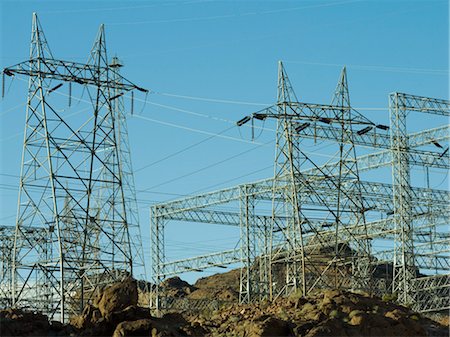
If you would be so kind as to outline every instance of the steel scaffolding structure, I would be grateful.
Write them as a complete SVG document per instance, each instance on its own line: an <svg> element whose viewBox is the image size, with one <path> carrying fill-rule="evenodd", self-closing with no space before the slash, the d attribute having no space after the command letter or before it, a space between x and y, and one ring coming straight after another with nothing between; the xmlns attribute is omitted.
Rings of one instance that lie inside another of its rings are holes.
<svg viewBox="0 0 450 337"><path fill-rule="evenodd" d="M345 67L342 73L331 104L314 104L298 102L283 66L279 65L277 104L252 114L239 121L238 126L252 120L277 119L277 153L275 161L275 174L272 178L151 206L152 281L155 285L152 297L152 308L163 311L170 302L160 290L159 284L169 276L241 263L240 302L248 302L285 295L297 290L304 294L321 287L361 289L380 295L387 293L398 293L399 302L412 305L417 311L437 311L450 308L449 292L450 288L450 236L447 229L450 219L449 199L450 191L410 185L408 172L411 166L448 170L450 166L448 147L450 128L448 124L408 134L405 125L406 110L449 116L450 101L396 93L390 95L391 126L373 123L350 106ZM167 261L164 233L171 221L201 224L219 224L239 227L241 235L236 238L236 248L181 260ZM320 162L304 152L309 140L313 142L320 140L331 142L339 146L333 161ZM393 184L360 179L360 173L383 168L392 168ZM381 267L392 270L383 279L378 276ZM382 241L390 243L392 249L386 250L377 245ZM355 150L357 146L365 148L367 153L357 156ZM282 279L276 277L282 268Z"/></svg>
<svg viewBox="0 0 450 337"><path fill-rule="evenodd" d="M134 90L147 91L120 76L117 58L110 65L107 54L104 27L101 26L86 64L54 59L36 14L33 15L30 56L29 60L4 69L2 75L13 76L22 75L29 76L28 94L17 215L12 253L11 292L12 306L27 307L46 313L51 318L66 321L69 315L79 313L98 287L102 284L134 273L134 269L143 265L141 244L136 213L134 190L124 114L123 95ZM69 107L74 90L81 89L89 96L91 113L74 119L55 107L61 104L55 94L65 82L69 87Z"/></svg>

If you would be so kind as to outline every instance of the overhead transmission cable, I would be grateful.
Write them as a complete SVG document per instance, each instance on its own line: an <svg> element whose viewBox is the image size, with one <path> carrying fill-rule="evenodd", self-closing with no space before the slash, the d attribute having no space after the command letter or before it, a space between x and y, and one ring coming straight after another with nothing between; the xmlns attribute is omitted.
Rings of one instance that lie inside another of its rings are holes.
<svg viewBox="0 0 450 337"><path fill-rule="evenodd" d="M265 143L264 143L252 148L239 153L214 163L201 168L182 175L177 177L158 184L142 190L138 190L139 193L158 187L165 185L178 180L198 173L221 164L248 153L257 149L263 146L267 146L269 144L274 142L274 140L271 140Z"/></svg>
<svg viewBox="0 0 450 337"><path fill-rule="evenodd" d="M138 169L137 169L133 172L136 173L162 162L173 157L185 152L199 145L219 136L235 127L233 126L230 127L225 129L218 133L214 135L212 135L200 141L190 145L180 150L170 154L160 159L148 164L143 166Z"/></svg>
<svg viewBox="0 0 450 337"><path fill-rule="evenodd" d="M217 15L194 17L179 18L167 19L151 20L137 21L138 20L124 22L108 23L109 26L130 25L135 25L153 23L164 23L187 22L197 21L214 20L232 18L237 17L241 18L247 16L270 14L286 12L290 12L295 10L299 10L316 8L334 6L342 5L359 2L363 0L347 0L345 1L336 2L328 3L324 3L304 6L300 6L287 8L283 8L271 10L261 11L257 11L235 14L229 14Z"/></svg>

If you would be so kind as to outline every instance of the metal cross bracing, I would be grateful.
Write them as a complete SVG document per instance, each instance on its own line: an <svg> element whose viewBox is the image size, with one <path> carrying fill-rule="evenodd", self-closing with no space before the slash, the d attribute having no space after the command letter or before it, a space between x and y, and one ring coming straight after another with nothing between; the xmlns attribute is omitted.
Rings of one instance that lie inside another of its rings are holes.
<svg viewBox="0 0 450 337"><path fill-rule="evenodd" d="M9 226L1 225L0 228L0 306L4 308L11 307L12 303L11 303L12 267L12 253L14 245L14 236L15 226Z"/></svg>
<svg viewBox="0 0 450 337"><path fill-rule="evenodd" d="M138 207L132 162L131 157L131 149L128 137L127 112L123 95L119 88L115 88L115 92L112 93L112 97L117 97L111 100L112 108L115 112L117 127L118 140L117 145L120 158L119 162L123 189L124 209L127 210L127 226L135 229L130 232L131 254L134 260L133 264L135 277L139 276L142 279L146 279L147 277L142 244ZM114 56L109 65L114 71L112 78L118 83L122 83L122 79L120 75L120 69L124 66L117 56Z"/></svg>
<svg viewBox="0 0 450 337"><path fill-rule="evenodd" d="M192 271L200 271L215 266L224 266L243 261L240 257L240 247L235 249L184 259L173 261L169 261L162 264L164 268L164 277L174 276L180 273ZM240 227L240 214L237 212L225 212L218 210L199 209L187 211L181 210L162 217L169 220L210 224L217 224ZM395 224L392 217L388 217L384 219L366 222L367 231L371 238L386 238L393 239L395 234ZM449 212L442 214L435 219L435 223L422 226L416 226L414 234L416 243L417 241L424 247L431 244L429 237L429 229L438 226L445 226L448 222L450 218ZM435 233L432 243L436 249L442 253L447 249L450 242L450 235L447 233ZM272 217L265 215L260 216L256 215L254 225L259 227L264 223L268 224ZM374 253L377 259L392 261L393 252L391 249L389 258L386 258L388 252L380 251ZM443 271L450 271L449 259L440 259L438 270ZM321 235L326 236L333 237L334 234L332 230L327 229L326 224L321 221L316 224L324 226ZM427 218L428 214L420 214L413 217L415 221L420 221ZM421 265L419 261L419 267L424 268L429 268L431 264ZM278 219L280 226L285 219ZM356 228L349 227L350 231ZM256 224L261 221L261 225ZM416 248L421 248L417 244ZM441 248L437 248L439 244Z"/></svg>
<svg viewBox="0 0 450 337"><path fill-rule="evenodd" d="M182 221L189 225L189 223L220 224L230 226L240 226L240 213L211 208L191 205L193 207L176 207L169 202L164 204L152 206L152 228L155 229L154 225L163 223L167 225L171 221ZM240 245L239 238L236 238L236 249L175 261L164 261L159 264L154 264L153 276L159 275L158 279L161 281L168 277L187 272L199 272L212 267L222 267L244 261L241 249L246 245ZM368 236L372 239L383 238L393 240L395 233L394 219L390 216L384 219L366 222ZM415 241L429 244L428 227L448 224L450 217L449 212L436 217L436 224L425 226L417 226L415 234ZM418 267L428 269L432 263L434 268L440 272L449 272L448 259L444 256L430 256L427 260L418 257ZM320 235L327 240L331 241L334 237L334 232L328 228L328 224L318 220L315 225L322 228ZM441 242L442 248L450 243L450 237L441 232L432 238L434 242L434 248L438 254L437 242ZM389 255L390 259L386 260L386 253L381 251L373 252L375 265L388 261L392 261L393 252ZM269 223L271 217L267 215L256 215L253 225L257 227ZM227 192L231 199L220 198L223 204L218 204L216 200L211 203L216 206L225 205L229 201L236 201L228 189ZM307 245L314 246L315 241L312 237L313 233L306 234ZM444 207L448 193L443 200L445 200L430 211L437 212ZM428 216L422 212L414 216L415 221L420 221ZM384 214L390 211L389 206L391 202L388 201L381 209ZM164 227L158 227L159 240L163 239ZM152 238L153 248L160 247L154 243L157 236L153 231ZM246 190L245 187L235 187L236 192ZM223 196L223 190L215 193L217 197ZM281 226L286 219L281 218L277 220ZM214 200L213 193L209 193L208 200ZM195 200L189 197L191 203L195 205ZM422 201L426 203L426 197L422 196ZM255 184L251 184L249 188L255 188ZM352 232L357 228L349 227ZM176 201L172 204L180 204L180 201ZM197 199L203 199L203 196L198 196ZM251 197L258 197L254 193ZM160 271L156 275L155 269ZM266 195L262 200L267 199Z"/></svg>
<svg viewBox="0 0 450 337"><path fill-rule="evenodd" d="M13 258L16 226L2 226L0 228L0 305L5 308L13 305L12 299L13 287ZM27 240L30 245L34 245L37 252L42 256L46 255L50 249L51 243L46 239L47 231L42 228L29 228L24 230L27 236L22 238L23 240ZM28 308L32 308L36 303L30 298L24 298L23 307ZM45 303L39 303L39 305L43 305Z"/></svg>
<svg viewBox="0 0 450 337"><path fill-rule="evenodd" d="M398 293L400 302L407 304L417 303L418 292L417 283L413 281L416 277L416 262L415 254L418 253L413 239L414 227L411 217L414 204L412 199L411 166L408 155L410 150L407 129L407 116L410 111L431 114L435 114L450 117L450 101L421 97L400 93L392 93L389 97L389 104L391 124L392 177L393 187L394 218L397 231L394 243L394 259L393 292ZM442 152L441 157L448 157L448 147ZM448 205L443 207L448 209ZM431 202L435 200L430 198Z"/></svg>
<svg viewBox="0 0 450 337"><path fill-rule="evenodd" d="M104 28L102 24L86 64L54 59L36 14L34 12L29 60L4 69L2 75L13 76L24 75L29 76L27 107L12 265L12 304L17 307L26 306L47 314L50 319L67 320L70 315L79 313L101 284L133 274L135 268L143 264L132 247L140 245L135 209L131 205L134 201L129 199L129 192L133 193L131 170L124 117L123 95L134 90L145 91L120 75L118 64L108 62ZM61 104L56 94L63 84L69 84L69 106L74 92L83 90L90 100L89 112L74 119L56 107Z"/></svg>
<svg viewBox="0 0 450 337"><path fill-rule="evenodd" d="M395 150L392 145L392 131L390 127L373 123L351 108L348 97L348 88L344 69L331 105L302 103L297 101L282 64L279 69L278 103L242 119L238 125L249 121L283 117L285 124L278 122L277 147L284 149L277 152L275 177L217 191L151 206L152 273L155 286L153 309L158 301L158 284L168 276L206 269L213 266L223 267L240 261L243 265L241 276L240 301L249 302L278 294L287 294L308 284L307 292L317 287L330 286L361 288L379 287L372 292L379 294L394 291L392 275L387 279L374 279L373 273L379 266L392 265L395 249L388 254L376 246L380 239L393 243L403 230L397 224L397 210L394 206L394 188L392 184L361 180L358 173L395 165ZM450 220L448 205L449 191L420 187L409 187L411 206L409 218L414 229L411 238L416 244L417 254L414 258L414 268L429 273L413 279L439 280L440 289L446 289L446 285L442 286L442 273L449 273L448 250L450 239L443 230ZM174 261L165 260L164 229L171 221L195 223L241 226L241 236L237 238L235 249ZM403 152L403 159L411 166L449 170L448 149L440 144L448 144L450 126L446 125L408 134L406 140L407 150ZM330 140L340 145L337 160L315 165L302 151L301 139ZM426 110L438 114L445 114L440 109L448 109L448 101L400 94L408 99L409 108ZM345 279L349 279L347 272L358 275L350 284L336 284L330 274L339 264L344 271ZM318 263L313 254L331 246L335 251L325 264ZM419 282L414 280L417 298L438 298ZM280 279L270 280L272 270L281 263L286 266L285 279L279 286ZM435 310L450 307L450 302L441 299L427 305ZM354 150L355 146L361 146L376 152L356 156ZM346 219L338 229L336 218L340 211ZM426 311L426 305L418 303L415 308ZM351 255L347 257L346 246L352 247ZM223 205L234 211L223 211ZM359 267L355 260L363 261ZM324 210L333 216L324 215ZM298 166L293 168L291 162Z"/></svg>

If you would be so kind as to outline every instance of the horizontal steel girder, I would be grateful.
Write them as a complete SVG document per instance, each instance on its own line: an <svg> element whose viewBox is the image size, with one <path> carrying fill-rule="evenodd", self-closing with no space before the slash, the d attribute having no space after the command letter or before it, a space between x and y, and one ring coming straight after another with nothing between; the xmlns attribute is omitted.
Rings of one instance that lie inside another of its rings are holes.
<svg viewBox="0 0 450 337"><path fill-rule="evenodd" d="M397 95L397 104L399 108L410 111L415 111L440 115L445 116L450 116L450 102L449 100L419 96L410 94L402 93L393 93L389 95Z"/></svg>
<svg viewBox="0 0 450 337"><path fill-rule="evenodd" d="M191 271L199 271L216 266L221 267L243 261L240 255L240 249L234 249L221 252L214 253L190 258L167 262L162 264L163 270L161 276L167 277ZM393 219L390 218L366 223L367 235L372 239L377 238L394 239L395 225ZM433 269L446 270L450 271L450 265L446 258L439 256L432 256L418 255L419 267L428 268L432 265ZM184 218L179 214L175 214L175 220L181 220L210 223L205 219L212 219L209 215L215 211L210 210L199 210L194 215L192 211ZM319 234L323 243L328 241L332 244L334 244L335 233L333 228L325 230L319 230ZM392 250L387 252L380 252L377 257L379 261L392 262L393 254ZM308 247L313 248L317 242L313 234L304 236ZM450 243L450 238L443 233L436 233L436 237L442 240L441 244L445 245ZM446 224L450 221L450 215L446 213L446 216L436 219L435 225ZM239 226L239 214L230 213L236 222L227 221L227 224ZM348 226L347 229L352 232L356 232L363 226ZM317 222L318 229L323 222ZM341 237L340 242L346 242ZM443 252L439 251L436 255Z"/></svg>
<svg viewBox="0 0 450 337"><path fill-rule="evenodd" d="M225 266L236 263L242 262L241 254L240 249L235 249L209 254L191 258L167 262L162 264L163 271L162 274L163 277L168 277L181 274L182 273L195 271L199 272L209 268L216 267L221 267L225 268Z"/></svg>
<svg viewBox="0 0 450 337"><path fill-rule="evenodd" d="M159 217L169 217L176 213L210 207L216 205L229 203L240 199L243 186L248 186L252 192L247 197L252 197L258 200L272 200L274 190L278 199L283 200L283 193L289 185L288 179L283 182L277 181L274 187L275 182L273 178L269 178L255 183L242 185L235 187L177 200L159 204L152 206L154 214ZM361 182L361 190L366 209L367 208L388 212L392 210L392 185L388 184L372 182ZM431 200L433 199L432 208L446 208L450 199L450 192L443 190L420 188L415 187L411 189L413 203L418 213L424 208L428 209ZM320 191L323 198L330 207L335 201L335 195L336 191L332 184L325 179L319 179L314 176L310 176L307 180L308 184L317 191ZM305 204L324 206L322 201L316 200L305 192Z"/></svg>

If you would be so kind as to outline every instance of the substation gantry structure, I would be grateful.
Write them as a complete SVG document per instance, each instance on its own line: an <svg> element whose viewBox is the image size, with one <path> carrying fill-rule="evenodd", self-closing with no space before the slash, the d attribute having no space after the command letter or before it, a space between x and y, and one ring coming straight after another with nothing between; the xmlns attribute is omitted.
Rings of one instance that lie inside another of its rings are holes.
<svg viewBox="0 0 450 337"><path fill-rule="evenodd" d="M8 263L8 280L8 293L5 297L11 306L37 310L48 315L50 319L65 321L72 315L80 313L93 296L98 288L112 281L137 274L144 264L126 123L124 101L125 94L137 90L143 92L147 91L124 78L120 73L121 64L115 56L110 63L107 53L104 25L101 25L87 62L81 63L56 59L50 49L36 13L33 13L30 55L29 60L3 69L3 84L6 77L28 76L28 94L16 224L12 235L10 228L6 229L14 241L1 241L9 246L10 257L2 256L2 263ZM74 97L81 101L83 97L87 97L88 108L67 115ZM68 86L69 94L63 94L59 92L64 83ZM68 101L69 109L60 109ZM82 91L81 98L76 95ZM61 95L66 97L62 103Z"/></svg>
<svg viewBox="0 0 450 337"><path fill-rule="evenodd" d="M153 290L151 300L153 311L164 311L175 305L176 299L167 297L160 285L166 278L188 272L195 272L241 263L240 302L247 303L289 295L296 291L306 295L319 288L361 290L377 295L396 294L400 303L411 305L417 311L430 312L450 309L450 235L448 228L450 221L450 190L415 186L410 176L412 167L445 171L449 170L450 101L399 93L389 94L390 125L376 124L351 107L346 72L344 67L330 105L298 102L284 67L280 61L278 72L277 103L237 121L237 126L260 120L275 119L277 123L274 174L271 178L151 206L150 215ZM165 229L171 222L181 226L195 224L235 226L240 228L240 236L236 238L236 248L172 261L166 259ZM420 113L427 118L440 117L445 120L441 126L412 133L406 131L408 113ZM360 178L379 169L390 169L393 183ZM331 151L320 153L325 143L335 148ZM327 153L334 154L325 161L320 156ZM357 156L356 148L361 148L366 152Z"/></svg>

